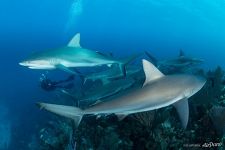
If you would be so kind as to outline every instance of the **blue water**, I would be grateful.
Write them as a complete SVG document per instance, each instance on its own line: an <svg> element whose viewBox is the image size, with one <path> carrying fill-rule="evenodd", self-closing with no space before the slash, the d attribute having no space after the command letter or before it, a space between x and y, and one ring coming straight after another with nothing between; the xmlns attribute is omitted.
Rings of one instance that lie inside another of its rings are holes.
<svg viewBox="0 0 225 150"><path fill-rule="evenodd" d="M40 120L46 114L41 112L34 106L34 102L47 99L51 94L45 92L40 89L38 81L40 76L44 71L36 70L32 70L19 66L18 62L31 53L35 51L60 47L66 45L76 32L81 32L81 45L86 48L101 51L111 52L117 57L122 57L127 56L132 53L148 50L159 59L164 59L176 57L180 48L184 50L186 55L204 59L206 63L201 67L211 69L219 65L224 67L225 53L225 1L221 0L191 0L187 1L179 0L109 0L70 0L66 1L44 0L1 0L0 5L0 68L1 72L0 79L0 104L8 108L7 116L14 126L15 134L18 139L12 144L20 146L31 138L29 133L34 132Z"/></svg>

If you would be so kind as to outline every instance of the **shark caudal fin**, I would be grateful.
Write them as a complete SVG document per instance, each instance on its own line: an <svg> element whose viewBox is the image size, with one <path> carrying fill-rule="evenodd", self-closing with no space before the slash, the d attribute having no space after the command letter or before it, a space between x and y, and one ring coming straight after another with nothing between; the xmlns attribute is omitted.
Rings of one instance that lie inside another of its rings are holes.
<svg viewBox="0 0 225 150"><path fill-rule="evenodd" d="M129 57L124 59L121 61L120 62L122 63L119 63L119 67L124 77L126 77L126 70L125 66L131 62L139 56L142 54L135 54L137 55L133 55Z"/></svg>
<svg viewBox="0 0 225 150"><path fill-rule="evenodd" d="M82 110L79 108L70 106L60 105L44 103L37 103L38 107L40 107L40 109L44 109L48 111L64 117L66 117L74 120L76 127L78 127L83 116L84 115Z"/></svg>

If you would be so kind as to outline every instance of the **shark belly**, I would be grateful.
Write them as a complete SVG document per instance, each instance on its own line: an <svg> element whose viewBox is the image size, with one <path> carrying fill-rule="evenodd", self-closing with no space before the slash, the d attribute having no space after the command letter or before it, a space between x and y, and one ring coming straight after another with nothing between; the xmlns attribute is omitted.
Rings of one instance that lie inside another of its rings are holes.
<svg viewBox="0 0 225 150"><path fill-rule="evenodd" d="M95 105L96 106L91 107L83 111L87 114L109 113L127 113L127 114L146 111L157 109L168 106L178 101L183 98L184 98L184 96L180 94L180 90L175 91L173 90L170 91L171 88L168 88L166 85L163 89L161 82L160 84L156 84L144 87L131 93L118 98L110 101L100 103Z"/></svg>
<svg viewBox="0 0 225 150"><path fill-rule="evenodd" d="M91 60L92 59L88 60L86 60L80 59L82 60L76 59L78 60L64 60L60 61L60 64L64 65L66 67L88 67L99 66L107 64L111 64L113 62L101 61L103 62L99 61Z"/></svg>

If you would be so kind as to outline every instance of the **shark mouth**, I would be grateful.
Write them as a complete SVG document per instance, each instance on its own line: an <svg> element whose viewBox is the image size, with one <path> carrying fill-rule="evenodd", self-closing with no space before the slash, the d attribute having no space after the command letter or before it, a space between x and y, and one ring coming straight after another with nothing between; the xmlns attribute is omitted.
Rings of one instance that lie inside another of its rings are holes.
<svg viewBox="0 0 225 150"><path fill-rule="evenodd" d="M30 66L27 68L34 69L54 69L56 67L50 66Z"/></svg>

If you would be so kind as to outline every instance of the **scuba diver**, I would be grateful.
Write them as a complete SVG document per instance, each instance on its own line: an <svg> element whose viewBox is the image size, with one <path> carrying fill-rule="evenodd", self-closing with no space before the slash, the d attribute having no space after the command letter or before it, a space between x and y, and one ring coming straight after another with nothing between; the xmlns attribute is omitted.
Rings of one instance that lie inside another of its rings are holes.
<svg viewBox="0 0 225 150"><path fill-rule="evenodd" d="M40 78L40 85L43 90L48 91L55 91L53 90L61 88L64 89L69 89L73 88L74 84L72 83L68 83L74 80L74 75L70 75L67 79L63 80L55 81L50 80L45 74L42 74Z"/></svg>

